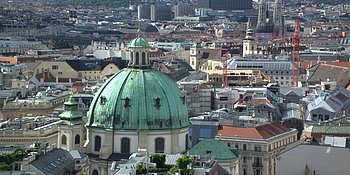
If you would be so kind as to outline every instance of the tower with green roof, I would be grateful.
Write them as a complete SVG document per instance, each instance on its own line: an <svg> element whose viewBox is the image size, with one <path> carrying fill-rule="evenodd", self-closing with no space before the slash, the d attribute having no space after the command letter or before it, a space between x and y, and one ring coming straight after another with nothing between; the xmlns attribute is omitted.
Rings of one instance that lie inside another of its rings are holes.
<svg viewBox="0 0 350 175"><path fill-rule="evenodd" d="M64 110L59 116L61 120L61 121L58 126L58 148L66 149L67 151L74 150L80 150L84 147L81 145L83 145L82 141L85 134L85 130L83 120L82 121L83 114L78 108L78 104L71 95L66 101L64 104Z"/></svg>
<svg viewBox="0 0 350 175"><path fill-rule="evenodd" d="M246 36L244 40L243 41L243 57L245 57L249 55L256 54L257 50L257 43L254 36L254 32L252 28L252 25L249 17L247 24Z"/></svg>
<svg viewBox="0 0 350 175"><path fill-rule="evenodd" d="M190 51L190 66L195 70L199 70L202 63L201 60L203 53L202 41L197 41L191 46Z"/></svg>
<svg viewBox="0 0 350 175"><path fill-rule="evenodd" d="M163 153L167 154L180 152L185 150L188 146L188 133L189 123L187 107L185 102L185 98L173 80L164 74L151 68L151 64L149 58L149 45L146 39L138 37L132 40L129 45L130 54L128 67L115 74L111 78L106 81L95 95L87 115L88 119L86 124L88 137L87 152L102 160L106 160L112 156L123 157L127 158L131 154L136 152L147 153ZM95 170L100 174L105 166L91 167L92 172Z"/></svg>

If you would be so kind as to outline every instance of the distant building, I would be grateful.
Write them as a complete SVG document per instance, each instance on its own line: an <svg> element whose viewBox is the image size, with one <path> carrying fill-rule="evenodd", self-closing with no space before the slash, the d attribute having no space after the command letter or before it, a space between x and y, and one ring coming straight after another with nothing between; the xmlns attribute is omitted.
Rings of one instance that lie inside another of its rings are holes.
<svg viewBox="0 0 350 175"><path fill-rule="evenodd" d="M195 13L194 6L192 4L182 3L184 4L179 4L174 6L174 15L175 19L176 17L185 16L193 16Z"/></svg>
<svg viewBox="0 0 350 175"><path fill-rule="evenodd" d="M315 142L322 143L326 137L332 137L341 138L345 139L344 147L350 147L350 126L348 125L330 125L326 124L328 125L313 125L309 126L303 130L302 135L303 137L310 138ZM336 143L335 142L331 144L340 144L340 142Z"/></svg>
<svg viewBox="0 0 350 175"><path fill-rule="evenodd" d="M138 7L138 18L139 20L144 19L151 19L151 5L149 4L140 4Z"/></svg>
<svg viewBox="0 0 350 175"><path fill-rule="evenodd" d="M228 86L249 86L260 87L264 85L267 85L269 81L268 77L264 75L261 71L257 70L228 70L227 80ZM222 77L223 71L221 70L202 70L202 71L207 74L205 75L207 82L209 82L213 85L219 87L223 84Z"/></svg>
<svg viewBox="0 0 350 175"><path fill-rule="evenodd" d="M214 10L239 10L252 9L252 0L198 0L198 4L197 4L199 8L206 8Z"/></svg>
<svg viewBox="0 0 350 175"><path fill-rule="evenodd" d="M238 149L241 156L240 165L240 174L245 175L276 175L275 168L276 163L277 155L281 150L286 149L286 146L296 141L297 141L297 135L298 131L295 129L290 129L278 123L273 123L254 127L248 127L246 128L242 127L222 126L219 130L216 138L224 141L229 147L233 147Z"/></svg>
<svg viewBox="0 0 350 175"><path fill-rule="evenodd" d="M190 121L191 125L189 131L189 136L192 145L195 145L203 139L214 139L217 133L219 126L219 121L211 118L210 116L201 116L197 117L194 117L190 118Z"/></svg>
<svg viewBox="0 0 350 175"><path fill-rule="evenodd" d="M201 113L211 111L212 107L212 88L208 85L199 82L193 81L189 81L191 82L177 82L180 84L180 88L181 90L185 96L186 103L188 104L188 108L189 112L194 114L199 113Z"/></svg>
<svg viewBox="0 0 350 175"><path fill-rule="evenodd" d="M317 97L317 98L307 105L307 109L305 113L306 120L313 121L326 121L331 120L338 119L345 116L350 114L350 91L344 88L339 88L335 90L329 95L323 96L321 96Z"/></svg>
<svg viewBox="0 0 350 175"><path fill-rule="evenodd" d="M237 59L228 63L228 69L241 69L239 70L245 69L260 70L271 80L269 81L274 81L280 85L281 86L291 86L292 74L292 62L288 60L283 60L261 59Z"/></svg>
<svg viewBox="0 0 350 175"><path fill-rule="evenodd" d="M164 4L154 4L156 5L151 5L150 10L151 8L151 20L154 21L171 21L173 18L172 10L172 6Z"/></svg>

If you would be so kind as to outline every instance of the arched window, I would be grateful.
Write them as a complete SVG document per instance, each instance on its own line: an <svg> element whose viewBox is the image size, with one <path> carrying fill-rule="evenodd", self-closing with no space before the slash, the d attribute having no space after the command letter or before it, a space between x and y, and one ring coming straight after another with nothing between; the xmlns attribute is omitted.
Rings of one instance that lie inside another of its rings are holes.
<svg viewBox="0 0 350 175"><path fill-rule="evenodd" d="M164 138L156 138L155 143L155 153L164 153L164 146L165 148Z"/></svg>
<svg viewBox="0 0 350 175"><path fill-rule="evenodd" d="M121 153L128 153L126 154L130 153L130 139L129 138L125 138L125 137L121 139Z"/></svg>
<svg viewBox="0 0 350 175"><path fill-rule="evenodd" d="M101 137L99 136L95 136L95 141L94 150L96 151L100 151L101 147Z"/></svg>
<svg viewBox="0 0 350 175"><path fill-rule="evenodd" d="M136 52L136 60L135 64L138 65L139 65L139 52Z"/></svg>
<svg viewBox="0 0 350 175"><path fill-rule="evenodd" d="M187 133L185 137L186 141L185 139L185 146L187 150L189 147L189 135Z"/></svg>
<svg viewBox="0 0 350 175"><path fill-rule="evenodd" d="M92 175L98 175L98 172L95 168L92 173Z"/></svg>
<svg viewBox="0 0 350 175"><path fill-rule="evenodd" d="M146 57L145 52L142 52L142 65L145 65L146 63Z"/></svg>
<svg viewBox="0 0 350 175"><path fill-rule="evenodd" d="M75 137L75 144L80 144L80 135L78 133Z"/></svg>
<svg viewBox="0 0 350 175"><path fill-rule="evenodd" d="M133 63L134 62L133 58L134 60L133 56L133 52L131 52L130 56L131 54L131 57L130 62Z"/></svg>
<svg viewBox="0 0 350 175"><path fill-rule="evenodd" d="M62 136L61 140L62 138L61 142L63 145L67 144L67 139L65 135L62 135Z"/></svg>

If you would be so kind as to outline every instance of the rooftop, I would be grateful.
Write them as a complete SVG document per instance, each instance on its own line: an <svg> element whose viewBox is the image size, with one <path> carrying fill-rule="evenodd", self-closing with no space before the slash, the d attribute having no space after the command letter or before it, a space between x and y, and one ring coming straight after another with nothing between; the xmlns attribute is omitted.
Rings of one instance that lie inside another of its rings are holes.
<svg viewBox="0 0 350 175"><path fill-rule="evenodd" d="M270 123L272 124L267 124L259 126L253 127L243 127L225 126L221 126L217 134L217 136L224 137L233 137L246 138L261 139L265 139L273 137L282 134L291 130L291 129L288 128L278 123Z"/></svg>

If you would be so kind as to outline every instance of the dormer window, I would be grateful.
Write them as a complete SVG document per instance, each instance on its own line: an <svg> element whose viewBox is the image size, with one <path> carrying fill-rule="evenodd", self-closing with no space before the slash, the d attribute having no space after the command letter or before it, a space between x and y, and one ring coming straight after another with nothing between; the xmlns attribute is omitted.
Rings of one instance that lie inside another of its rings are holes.
<svg viewBox="0 0 350 175"><path fill-rule="evenodd" d="M128 97L125 98L121 100L124 100L124 107L127 108L131 106L130 101L131 99Z"/></svg>
<svg viewBox="0 0 350 175"><path fill-rule="evenodd" d="M183 104L185 104L185 96L184 95L180 97L182 101Z"/></svg>
<svg viewBox="0 0 350 175"><path fill-rule="evenodd" d="M105 105L107 101L106 97L105 96L101 96L100 99L100 103L101 105Z"/></svg>
<svg viewBox="0 0 350 175"><path fill-rule="evenodd" d="M153 105L157 108L160 108L161 104L160 106L160 99L161 98L158 97L154 98L155 105Z"/></svg>

